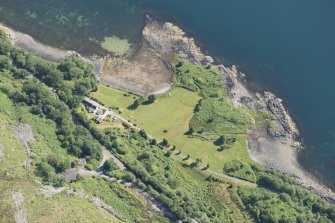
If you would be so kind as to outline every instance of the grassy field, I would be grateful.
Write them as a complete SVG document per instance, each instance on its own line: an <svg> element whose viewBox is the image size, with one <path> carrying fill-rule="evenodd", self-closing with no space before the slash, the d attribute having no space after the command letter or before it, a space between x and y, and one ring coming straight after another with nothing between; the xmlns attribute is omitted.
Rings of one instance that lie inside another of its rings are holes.
<svg viewBox="0 0 335 223"><path fill-rule="evenodd" d="M240 159L249 162L251 162L246 149L246 136L241 135L237 137L237 142L234 143L231 148L221 151L217 151L219 147L214 145L213 141L198 137L191 137L185 134L189 129L189 124L194 114L194 109L201 98L197 93L178 87L163 95L157 98L153 104L143 105L139 106L136 110L130 110L126 108L138 97L100 84L98 92L92 93L92 97L97 98L107 106L113 108L118 107L122 116L146 131L158 140L165 138L169 141L171 145L175 145L184 155L190 154L191 160L201 159L204 165L210 164L210 168L218 172L222 172L224 164L229 161L235 159Z"/></svg>

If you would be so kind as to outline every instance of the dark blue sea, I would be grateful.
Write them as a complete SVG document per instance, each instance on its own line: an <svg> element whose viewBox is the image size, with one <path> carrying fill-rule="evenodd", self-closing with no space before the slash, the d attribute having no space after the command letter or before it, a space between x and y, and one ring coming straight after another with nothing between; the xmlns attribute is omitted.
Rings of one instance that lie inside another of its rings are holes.
<svg viewBox="0 0 335 223"><path fill-rule="evenodd" d="M335 74L333 66L335 65L335 0L255 0L251 1L237 0L130 0L0 0L0 20L16 29L28 33L41 42L68 49L76 50L84 54L98 54L103 52L95 42L100 41L106 36L116 35L121 38L128 38L135 46L139 40L144 21L144 14L149 13L162 20L172 21L183 27L189 34L194 36L200 45L219 60L227 64L235 64L246 73L251 88L259 90L270 90L283 99L302 132L305 148L299 156L300 163L309 171L317 176L335 190Z"/></svg>

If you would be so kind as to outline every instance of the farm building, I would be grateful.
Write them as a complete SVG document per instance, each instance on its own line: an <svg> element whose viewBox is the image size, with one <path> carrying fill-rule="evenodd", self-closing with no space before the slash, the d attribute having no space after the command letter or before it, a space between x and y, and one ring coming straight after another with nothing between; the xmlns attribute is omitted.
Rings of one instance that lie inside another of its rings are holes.
<svg viewBox="0 0 335 223"><path fill-rule="evenodd" d="M96 102L88 98L85 98L82 103L83 103L86 108L87 109L89 113L93 113L96 114L100 108L100 105Z"/></svg>

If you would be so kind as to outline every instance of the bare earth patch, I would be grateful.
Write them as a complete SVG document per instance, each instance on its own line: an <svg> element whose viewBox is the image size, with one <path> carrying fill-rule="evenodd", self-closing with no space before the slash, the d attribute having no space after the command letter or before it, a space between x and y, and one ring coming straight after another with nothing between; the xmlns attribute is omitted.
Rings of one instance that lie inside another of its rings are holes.
<svg viewBox="0 0 335 223"><path fill-rule="evenodd" d="M16 137L21 143L25 148L28 156L28 159L26 164L27 168L30 168L31 166L31 158L33 154L32 154L29 142L34 140L34 136L33 135L31 126L26 124L19 124L14 126L14 132Z"/></svg>
<svg viewBox="0 0 335 223"><path fill-rule="evenodd" d="M100 75L100 80L105 83L126 91L130 91L142 95L156 94L163 93L171 88L172 77L173 75L171 71L167 67L161 59L154 54L148 47L144 42L132 60L120 58L107 58L103 67L101 77Z"/></svg>
<svg viewBox="0 0 335 223"><path fill-rule="evenodd" d="M27 221L25 213L23 207L24 203L24 199L21 193L19 192L15 192L17 193L14 193L12 197L13 197L14 200L16 205L16 209L15 218L17 223L27 223Z"/></svg>

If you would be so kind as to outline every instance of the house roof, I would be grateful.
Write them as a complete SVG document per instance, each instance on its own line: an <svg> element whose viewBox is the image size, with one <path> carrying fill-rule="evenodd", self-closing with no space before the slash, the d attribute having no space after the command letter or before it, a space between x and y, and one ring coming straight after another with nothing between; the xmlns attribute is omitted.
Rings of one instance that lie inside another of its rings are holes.
<svg viewBox="0 0 335 223"><path fill-rule="evenodd" d="M83 100L83 104L87 106L91 107L95 109L100 107L100 104L88 98L86 98Z"/></svg>

